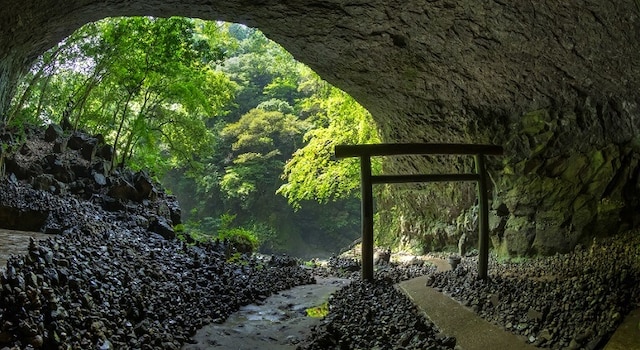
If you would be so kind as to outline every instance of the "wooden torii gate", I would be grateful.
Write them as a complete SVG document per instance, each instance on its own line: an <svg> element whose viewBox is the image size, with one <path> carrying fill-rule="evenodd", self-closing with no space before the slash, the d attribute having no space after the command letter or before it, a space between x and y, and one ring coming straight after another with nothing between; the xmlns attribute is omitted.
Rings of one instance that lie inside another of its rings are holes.
<svg viewBox="0 0 640 350"><path fill-rule="evenodd" d="M366 280L373 280L374 271L373 204L372 184L459 181L477 181L478 185L479 211L479 251L478 270L479 278L486 279L488 271L489 238L488 217L487 176L485 165L485 155L503 155L503 147L494 145L454 144L367 144L363 145L336 145L335 150L335 158L359 157L361 169L361 214L362 236L362 278ZM474 155L476 173L448 174L381 175L373 176L371 172L371 156L413 155L427 155L425 154L456 155Z"/></svg>

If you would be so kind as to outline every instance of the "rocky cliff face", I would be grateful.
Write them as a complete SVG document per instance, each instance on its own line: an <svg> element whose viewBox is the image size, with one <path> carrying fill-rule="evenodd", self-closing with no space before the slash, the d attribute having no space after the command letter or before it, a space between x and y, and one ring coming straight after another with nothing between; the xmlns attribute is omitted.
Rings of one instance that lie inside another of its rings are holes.
<svg viewBox="0 0 640 350"><path fill-rule="evenodd" d="M565 252L577 242L597 233L611 233L636 224L637 192L637 134L639 129L640 77L640 22L637 2L587 0L582 3L501 1L373 1L348 3L341 0L281 2L275 1L136 0L132 1L50 0L44 3L16 2L4 5L0 18L0 115L4 115L18 77L35 57L84 23L107 16L124 15L186 16L239 22L258 27L331 82L350 93L372 112L387 142L456 142L493 143L505 146L506 156L491 161L494 188L495 244L515 254ZM452 190L448 199L412 193L413 202L397 213L407 225L396 230L423 239L434 232L432 225L422 223L431 207L458 206L471 201L464 190ZM454 161L432 162L417 159L388 162L387 169L392 172L411 170L426 171L460 167ZM441 241L451 243L461 230L444 229ZM449 220L461 211L456 208L438 216Z"/></svg>

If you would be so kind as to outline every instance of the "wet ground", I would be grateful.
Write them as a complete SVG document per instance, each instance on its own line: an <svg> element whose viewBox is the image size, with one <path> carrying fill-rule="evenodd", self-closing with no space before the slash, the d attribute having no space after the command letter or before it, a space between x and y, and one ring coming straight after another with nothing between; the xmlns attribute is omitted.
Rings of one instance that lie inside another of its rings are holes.
<svg viewBox="0 0 640 350"><path fill-rule="evenodd" d="M6 265L7 260L11 254L18 255L27 254L29 243L31 237L38 239L46 239L52 236L51 235L35 232L18 231L12 230L0 229L0 269L4 269Z"/></svg>
<svg viewBox="0 0 640 350"><path fill-rule="evenodd" d="M314 318L307 316L306 309L316 307L326 302L331 294L349 283L348 279L317 277L317 284L299 286L279 293L272 296L260 303L244 306L222 324L212 324L201 328L193 338L197 343L185 345L183 350L203 350L214 349L247 350L260 349L264 350L289 349L295 349L297 344L308 336L313 325L321 323L321 318Z"/></svg>

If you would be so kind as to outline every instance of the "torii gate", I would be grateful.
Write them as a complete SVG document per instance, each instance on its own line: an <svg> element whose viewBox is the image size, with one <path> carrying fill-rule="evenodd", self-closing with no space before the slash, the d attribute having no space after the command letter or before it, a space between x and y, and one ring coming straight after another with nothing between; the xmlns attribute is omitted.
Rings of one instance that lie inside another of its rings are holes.
<svg viewBox="0 0 640 350"><path fill-rule="evenodd" d="M373 280L374 265L373 258L374 254L373 223L373 196L372 185L387 183L442 182L447 181L477 181L478 185L479 211L479 251L478 270L479 278L486 280L488 272L489 237L488 218L487 176L485 166L485 155L503 155L503 147L494 145L454 144L376 144L354 145L336 145L335 150L335 158L359 157L361 168L361 214L362 236L362 279L367 280ZM371 176L371 156L411 155L425 155L428 154L453 155L474 155L476 173L448 174L383 175Z"/></svg>

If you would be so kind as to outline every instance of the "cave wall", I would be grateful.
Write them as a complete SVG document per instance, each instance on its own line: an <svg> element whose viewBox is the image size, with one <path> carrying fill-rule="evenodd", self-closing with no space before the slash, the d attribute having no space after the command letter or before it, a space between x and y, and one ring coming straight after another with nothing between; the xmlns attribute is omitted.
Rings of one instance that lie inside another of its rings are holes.
<svg viewBox="0 0 640 350"><path fill-rule="evenodd" d="M573 108L544 108L519 114L517 121L505 121L504 126L493 125L494 132L479 139L503 145L507 151L504 157L489 157L491 196L490 226L493 245L500 253L511 255L551 254L571 251L577 244L590 245L594 239L637 227L640 223L640 136L637 131L640 126L640 119L634 105L615 99L596 101L587 96L576 100ZM477 210L472 186L465 184L454 184L449 186L438 185L437 191L426 186L383 193L392 198L389 202L406 201L400 206L395 206L382 221L396 226L396 233L404 236L409 246L427 242L427 248L438 249L458 245L461 234L466 234L470 245L475 244L477 233ZM437 159L393 159L388 162L386 170L404 173L423 171L471 172L474 165L455 159L444 165ZM460 207L460 202L471 208ZM438 213L434 219L432 212Z"/></svg>
<svg viewBox="0 0 640 350"><path fill-rule="evenodd" d="M386 142L464 142L501 144L507 150L504 158L490 160L493 188L493 220L496 246L515 254L562 252L598 233L610 233L636 225L637 199L638 119L640 100L640 11L634 0L620 1L588 0L577 3L553 1L524 2L520 1L385 0L363 1L325 0L276 1L214 0L29 0L6 3L0 13L0 116L5 116L18 79L37 56L85 23L109 16L153 15L158 17L175 15L238 22L257 27L330 82L348 92L372 112ZM408 227L421 227L418 239L433 235L433 226L418 222L434 216L427 213L439 198L418 192L410 194L416 200L399 213ZM454 163L437 166L421 159L389 161L385 167L392 172L456 167ZM468 191L462 190L437 206L457 205ZM417 235L399 226L399 233ZM460 231L455 229L449 240L455 240Z"/></svg>

